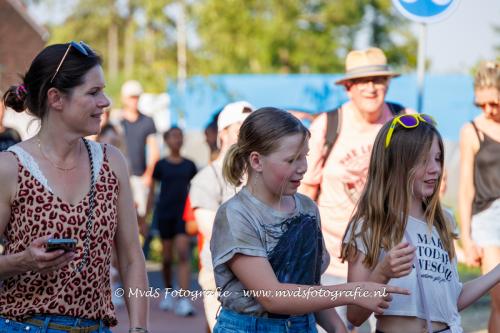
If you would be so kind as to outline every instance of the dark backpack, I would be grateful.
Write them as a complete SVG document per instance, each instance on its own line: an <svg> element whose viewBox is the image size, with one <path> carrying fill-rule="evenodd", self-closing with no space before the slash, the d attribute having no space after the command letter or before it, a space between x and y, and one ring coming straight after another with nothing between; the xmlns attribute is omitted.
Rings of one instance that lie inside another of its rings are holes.
<svg viewBox="0 0 500 333"><path fill-rule="evenodd" d="M322 164L324 165L337 139L339 134L342 114L342 107L327 111L327 125L326 129L325 142L323 150L323 160ZM405 107L401 105L396 103L386 102L393 116L397 116L399 113L405 109Z"/></svg>

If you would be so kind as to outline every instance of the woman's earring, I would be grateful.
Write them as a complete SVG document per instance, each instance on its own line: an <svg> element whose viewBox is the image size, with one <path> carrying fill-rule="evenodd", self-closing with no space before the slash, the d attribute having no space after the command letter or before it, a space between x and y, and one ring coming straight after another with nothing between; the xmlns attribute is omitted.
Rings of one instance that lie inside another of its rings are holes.
<svg viewBox="0 0 500 333"><path fill-rule="evenodd" d="M257 186L257 179L259 175L258 173L255 173L255 176L253 180L253 186L255 190Z"/></svg>

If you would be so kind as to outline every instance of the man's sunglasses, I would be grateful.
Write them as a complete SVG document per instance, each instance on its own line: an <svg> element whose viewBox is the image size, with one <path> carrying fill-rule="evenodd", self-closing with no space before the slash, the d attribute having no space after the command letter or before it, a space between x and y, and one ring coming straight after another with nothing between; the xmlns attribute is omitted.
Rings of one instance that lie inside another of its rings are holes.
<svg viewBox="0 0 500 333"><path fill-rule="evenodd" d="M72 47L76 50L78 51L85 56L89 56L93 54L95 54L94 53L91 48L82 41L79 42L79 43L72 41L68 44L68 47L59 63L55 72L50 81L51 84L58 73L64 62L69 52Z"/></svg>
<svg viewBox="0 0 500 333"><path fill-rule="evenodd" d="M474 103L476 107L483 109L487 106L491 107L492 108L500 106L500 100L498 101L494 101L482 103L476 102Z"/></svg>
<svg viewBox="0 0 500 333"><path fill-rule="evenodd" d="M422 122L428 123L434 126L437 125L435 121L431 116L424 114L406 114L395 117L392 121L389 130L386 136L385 147L386 149L389 145L395 128L397 124L398 124L408 129L415 128Z"/></svg>
<svg viewBox="0 0 500 333"><path fill-rule="evenodd" d="M384 76L376 76L372 77L368 77L358 78L350 80L353 84L364 86L366 86L371 82L375 86L384 86L388 83L389 79L388 77Z"/></svg>

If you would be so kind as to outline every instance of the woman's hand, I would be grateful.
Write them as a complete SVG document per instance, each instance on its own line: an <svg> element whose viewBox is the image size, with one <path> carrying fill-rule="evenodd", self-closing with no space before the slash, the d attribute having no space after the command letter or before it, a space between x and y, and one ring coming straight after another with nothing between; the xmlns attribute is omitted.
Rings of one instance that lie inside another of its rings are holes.
<svg viewBox="0 0 500 333"><path fill-rule="evenodd" d="M392 278L397 278L405 276L411 273L413 263L415 256L415 247L411 246L408 242L401 242L401 243L392 248L384 257L382 261L378 263L375 269L378 273L382 275L387 282Z"/></svg>
<svg viewBox="0 0 500 333"><path fill-rule="evenodd" d="M75 255L75 252L69 252L67 253L63 250L58 250L51 252L46 252L46 242L53 237L49 235L35 239L30 245L30 246L23 251L23 257L22 262L26 271L38 272L44 274L57 270L65 266L72 261Z"/></svg>
<svg viewBox="0 0 500 333"><path fill-rule="evenodd" d="M474 267L481 267L482 250L478 245L471 240L467 240L464 238L462 242L464 250L465 256L465 261L467 265Z"/></svg>
<svg viewBox="0 0 500 333"><path fill-rule="evenodd" d="M378 315L382 314L388 308L392 298L391 294L393 293L406 295L410 294L409 290L403 288L382 284L370 282L361 282L357 283L349 283L351 290L360 292L355 294L352 304L362 307L373 312Z"/></svg>

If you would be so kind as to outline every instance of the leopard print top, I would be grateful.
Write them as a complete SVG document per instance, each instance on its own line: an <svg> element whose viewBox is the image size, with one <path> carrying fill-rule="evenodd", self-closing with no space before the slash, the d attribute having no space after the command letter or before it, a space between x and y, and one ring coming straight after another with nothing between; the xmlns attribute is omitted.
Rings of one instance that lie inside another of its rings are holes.
<svg viewBox="0 0 500 333"><path fill-rule="evenodd" d="M106 154L106 147L94 142L89 141L93 157L96 179L96 189L94 221L90 235L90 251L87 265L80 274L73 270L83 258L83 247L86 231L87 210L89 205L89 193L78 203L74 205L65 202L52 191L36 162L26 151L17 145L10 147L9 151L13 153L18 161L18 189L11 206L10 221L4 234L5 242L4 254L11 254L23 251L35 239L51 233L54 238L76 238L78 242L76 248L76 256L71 264L49 274L42 274L30 271L4 280L0 290L0 315L14 320L21 321L34 314L53 314L73 316L97 320L102 319L107 326L114 326L117 322L111 298L110 281L110 270L111 252L117 225L117 210L119 186L117 177L110 167Z"/></svg>

